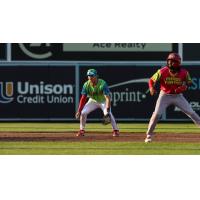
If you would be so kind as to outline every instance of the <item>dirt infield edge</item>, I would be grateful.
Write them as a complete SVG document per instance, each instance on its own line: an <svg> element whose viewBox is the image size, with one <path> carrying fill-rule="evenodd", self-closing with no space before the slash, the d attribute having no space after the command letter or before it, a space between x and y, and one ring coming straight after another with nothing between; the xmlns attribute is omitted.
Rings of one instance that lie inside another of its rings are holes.
<svg viewBox="0 0 200 200"><path fill-rule="evenodd" d="M113 137L111 133L99 132L97 133L93 132L89 132L83 137L76 137L76 133L74 132L67 132L63 133L59 132L0 132L0 141L52 141L56 141L77 142L95 142L100 141L107 142L105 141L112 142L143 142L145 137L145 133L121 133L119 137ZM196 142L194 143L200 142L200 134L196 133L156 133L154 137L154 141L157 142Z"/></svg>

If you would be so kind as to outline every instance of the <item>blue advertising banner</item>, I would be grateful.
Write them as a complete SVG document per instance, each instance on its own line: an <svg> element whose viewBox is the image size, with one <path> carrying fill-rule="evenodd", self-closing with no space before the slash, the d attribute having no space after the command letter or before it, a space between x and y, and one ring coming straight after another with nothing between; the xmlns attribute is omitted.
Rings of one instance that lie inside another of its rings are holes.
<svg viewBox="0 0 200 200"><path fill-rule="evenodd" d="M111 93L112 111L114 115L117 119L132 121L137 119L138 120L148 120L152 114L156 101L156 97L150 96L148 88L148 83L149 79L153 74L161 66L154 66L150 67L146 66L127 66L121 65L123 66L102 66L80 67L80 81L81 83L80 88L80 92L83 84L87 79L86 73L89 68L95 68L98 72L100 78L104 79L107 83L110 89ZM90 114L89 117L96 117L98 118L102 116L102 111L97 111Z"/></svg>
<svg viewBox="0 0 200 200"><path fill-rule="evenodd" d="M192 80L192 84L187 91L183 94L184 96L190 104L194 111L197 112L200 116L200 70L200 66L194 66L190 67L186 66L183 68L186 68L189 72L191 76ZM180 111L180 109L174 106L170 106L167 110L167 116L166 114L167 119L190 119L184 113Z"/></svg>
<svg viewBox="0 0 200 200"><path fill-rule="evenodd" d="M37 120L41 120L58 119L62 120L74 118L75 110L75 68L72 66L67 67L51 66L30 67L24 66L20 66L16 67L10 66L0 67L0 108L1 112L0 119L6 119Z"/></svg>

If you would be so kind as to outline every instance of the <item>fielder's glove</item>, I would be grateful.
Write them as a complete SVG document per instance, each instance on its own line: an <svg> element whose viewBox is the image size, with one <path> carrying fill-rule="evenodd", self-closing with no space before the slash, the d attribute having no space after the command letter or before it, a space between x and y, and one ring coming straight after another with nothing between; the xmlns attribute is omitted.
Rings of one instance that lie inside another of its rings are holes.
<svg viewBox="0 0 200 200"><path fill-rule="evenodd" d="M110 114L108 112L107 114L103 116L102 124L105 125L112 123L111 122Z"/></svg>

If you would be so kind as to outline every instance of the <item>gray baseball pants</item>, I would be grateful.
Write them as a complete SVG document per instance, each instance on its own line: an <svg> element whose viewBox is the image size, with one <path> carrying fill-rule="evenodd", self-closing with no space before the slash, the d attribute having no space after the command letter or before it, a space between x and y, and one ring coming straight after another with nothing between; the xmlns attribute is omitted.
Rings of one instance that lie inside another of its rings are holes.
<svg viewBox="0 0 200 200"><path fill-rule="evenodd" d="M199 127L200 127L200 118L196 113L191 107L189 103L182 94L167 94L162 91L160 91L160 93L156 103L155 109L151 117L146 134L148 135L152 135L158 121L164 111L167 107L171 105L175 105L176 106L190 118L191 118L194 123Z"/></svg>

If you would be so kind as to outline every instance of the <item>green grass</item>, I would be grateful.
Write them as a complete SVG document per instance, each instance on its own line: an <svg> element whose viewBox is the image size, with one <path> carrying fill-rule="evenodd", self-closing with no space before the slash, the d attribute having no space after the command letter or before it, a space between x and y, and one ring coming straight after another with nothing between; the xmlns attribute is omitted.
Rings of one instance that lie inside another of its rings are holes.
<svg viewBox="0 0 200 200"><path fill-rule="evenodd" d="M200 155L200 144L194 143L196 144L188 143L176 143L178 144L170 143L156 143L158 142L147 144L136 142L91 142L49 142L0 142L0 154L7 155Z"/></svg>
<svg viewBox="0 0 200 200"><path fill-rule="evenodd" d="M200 143L172 143L154 142L149 144L145 144L142 142L0 142L0 154L3 155L200 155ZM75 123L0 123L0 132L8 131L23 132L31 131L32 132L56 132L54 131L60 132L75 131L79 129L79 124ZM169 123L167 124L158 124L155 132L166 132L170 133L177 132L181 133L182 132L190 134L191 132L200 133L200 129L191 123L179 123L177 124ZM121 123L119 125L121 132L131 132L132 134L140 132L145 134L148 124L146 123L131 123L127 124ZM110 126L103 126L100 124L89 123L87 126L87 131L103 131L107 132L112 130Z"/></svg>
<svg viewBox="0 0 200 200"><path fill-rule="evenodd" d="M80 128L78 123L0 123L0 132L6 131L23 132L61 132L72 131L76 131ZM195 132L200 133L200 129L199 129L192 123L168 123L166 124L162 123L157 125L155 133L156 132L169 132L167 133L176 132L180 133L183 132ZM148 125L147 123L119 123L120 132L131 132L136 133L140 132L145 133ZM99 123L88 123L86 127L87 131L103 131L107 132L111 131L111 127L110 125L106 126L104 126Z"/></svg>

